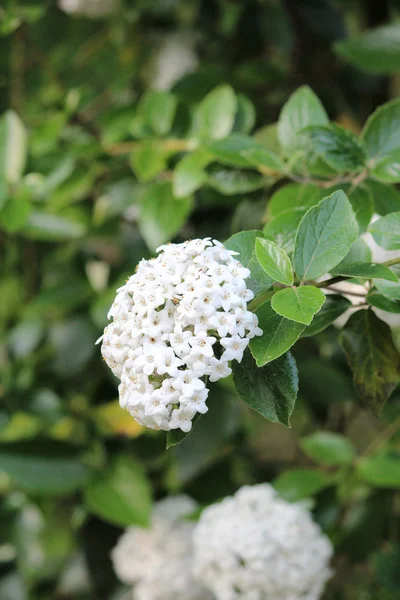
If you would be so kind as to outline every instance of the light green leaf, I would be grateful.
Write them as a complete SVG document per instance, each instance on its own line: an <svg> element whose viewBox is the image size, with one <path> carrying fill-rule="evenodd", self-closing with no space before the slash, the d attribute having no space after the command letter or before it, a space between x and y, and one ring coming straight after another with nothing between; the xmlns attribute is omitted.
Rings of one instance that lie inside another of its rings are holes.
<svg viewBox="0 0 400 600"><path fill-rule="evenodd" d="M244 134L238 133L233 133L226 138L212 142L207 149L213 156L218 161L228 166L248 168L252 168L258 165L257 161L263 156L264 162L268 162L266 166L272 170L276 170L276 167L281 163L274 161L273 153L268 153L264 148L250 137Z"/></svg>
<svg viewBox="0 0 400 600"><path fill-rule="evenodd" d="M103 471L86 487L84 496L86 505L90 511L108 522L121 526L136 525L146 527L149 523L151 508L151 489L147 478L141 466L131 457L125 454L121 454L114 457L113 461L107 470Z"/></svg>
<svg viewBox="0 0 400 600"><path fill-rule="evenodd" d="M327 195L324 189L312 184L307 184L291 183L280 188L273 194L268 203L268 213L271 217L275 217L287 211L301 211L304 215L309 208L319 203Z"/></svg>
<svg viewBox="0 0 400 600"><path fill-rule="evenodd" d="M376 162L371 170L371 176L376 179L383 182L390 183L396 183L400 182L400 148L395 150Z"/></svg>
<svg viewBox="0 0 400 600"><path fill-rule="evenodd" d="M27 152L27 135L25 127L17 114L13 110L9 110L4 113L0 119L0 179L2 179L8 184L13 184L18 183L23 173L25 167Z"/></svg>
<svg viewBox="0 0 400 600"><path fill-rule="evenodd" d="M370 225L369 230L372 234L377 244L381 247L387 250L395 250L400 249L400 211L398 212L391 213L377 220Z"/></svg>
<svg viewBox="0 0 400 600"><path fill-rule="evenodd" d="M364 166L366 161L366 153L360 141L356 135L350 131L333 123L325 125L315 125L307 127L304 132L308 134L311 140L313 151L322 158L331 167L336 171L341 172L353 172L361 170Z"/></svg>
<svg viewBox="0 0 400 600"><path fill-rule="evenodd" d="M143 96L138 107L138 112L148 126L151 128L155 135L162 137L169 133L172 127L177 107L177 98L169 92L151 90Z"/></svg>
<svg viewBox="0 0 400 600"><path fill-rule="evenodd" d="M273 280L286 285L293 285L293 272L291 262L285 251L272 241L260 238L257 238L255 249L257 258L262 268Z"/></svg>
<svg viewBox="0 0 400 600"><path fill-rule="evenodd" d="M273 279L268 277L258 262L255 252L255 244L257 238L263 238L262 232L255 230L249 230L235 234L228 239L224 244L228 250L232 250L240 254L236 257L243 265L251 271L251 276L246 281L247 286L253 291L256 296L269 289L272 285Z"/></svg>
<svg viewBox="0 0 400 600"><path fill-rule="evenodd" d="M343 189L343 191L349 194L348 198L355 214L359 227L359 232L360 234L366 231L373 215L374 211L374 204L372 195L369 189L360 186L356 188L352 189L350 185Z"/></svg>
<svg viewBox="0 0 400 600"><path fill-rule="evenodd" d="M374 288L370 290L367 296L367 300L371 306L387 312L394 313L400 313L400 300L392 300L388 298L375 289Z"/></svg>
<svg viewBox="0 0 400 600"><path fill-rule="evenodd" d="M237 108L237 102L235 94L232 88L228 85L220 85L212 90L202 101L197 107L194 118L194 134L196 138L203 140L216 140L224 138L229 135L233 127Z"/></svg>
<svg viewBox="0 0 400 600"><path fill-rule="evenodd" d="M48 496L53 495L65 495L83 487L91 476L90 468L83 464L79 456L69 447L59 444L47 442L40 442L36 441L22 442L4 445L0 449L0 472L5 473L16 487L28 493Z"/></svg>
<svg viewBox="0 0 400 600"><path fill-rule="evenodd" d="M254 147L250 147L241 151L242 157L246 159L248 163L257 168L262 172L268 175L273 175L277 173L281 173L285 171L285 166L279 157L271 151L260 145L254 145Z"/></svg>
<svg viewBox="0 0 400 600"><path fill-rule="evenodd" d="M43 212L35 211L30 214L27 224L24 230L24 234L28 237L36 240L51 241L59 241L77 239L85 235L86 231L85 225L71 220L62 216Z"/></svg>
<svg viewBox="0 0 400 600"><path fill-rule="evenodd" d="M302 147L300 132L310 125L323 125L328 124L329 120L327 115L319 99L308 86L302 86L294 92L283 107L279 117L278 126L278 139L283 149L289 154L295 150Z"/></svg>
<svg viewBox="0 0 400 600"><path fill-rule="evenodd" d="M314 495L330 485L332 482L332 478L324 472L306 468L300 468L287 470L282 473L274 480L273 485L279 495L290 502L294 502Z"/></svg>
<svg viewBox="0 0 400 600"><path fill-rule="evenodd" d="M400 282L394 283L394 282L379 280L375 280L374 283L375 287L386 297L391 300L396 301L400 301Z"/></svg>
<svg viewBox="0 0 400 600"><path fill-rule="evenodd" d="M244 133L249 133L253 128L255 123L256 117L256 113L254 105L248 97L242 94L237 94L237 111L235 116L235 120L233 130Z"/></svg>
<svg viewBox="0 0 400 600"><path fill-rule="evenodd" d="M211 160L208 154L199 150L187 155L178 163L174 171L173 178L173 192L176 198L183 198L193 193L204 185L207 180L207 174L205 168Z"/></svg>
<svg viewBox="0 0 400 600"><path fill-rule="evenodd" d="M320 309L324 303L325 299L325 295L320 289L313 286L301 286L296 288L288 288L281 290L274 294L271 303L273 309L280 315L286 318L306 325L310 324L314 316Z"/></svg>
<svg viewBox="0 0 400 600"><path fill-rule="evenodd" d="M357 263L367 263L372 262L372 252L370 247L362 237L358 237L351 247L349 251L341 262L337 266L337 268L350 264Z"/></svg>
<svg viewBox="0 0 400 600"><path fill-rule="evenodd" d="M294 267L297 274L302 280L314 279L328 272L345 257L358 234L358 225L350 203L343 191L337 191L320 202L317 206L310 208L303 218L299 226L296 237L293 260Z"/></svg>
<svg viewBox="0 0 400 600"><path fill-rule="evenodd" d="M8 199L8 200L0 211L0 227L4 229L9 233L13 233L23 229L28 221L30 215L32 211L31 195L28 189L18 186L18 188Z"/></svg>
<svg viewBox="0 0 400 600"><path fill-rule="evenodd" d="M375 414L379 415L385 403L397 385L400 377L400 356L393 342L390 327L378 318L371 309L367 310L360 310L352 315L342 331L340 337L341 344L346 354L350 367L353 372L353 380L358 395Z"/></svg>
<svg viewBox="0 0 400 600"><path fill-rule="evenodd" d="M380 107L370 116L365 125L361 135L364 140L368 156L371 162L369 166L373 167L381 159L391 153L400 149L400 99L396 99Z"/></svg>
<svg viewBox="0 0 400 600"><path fill-rule="evenodd" d="M140 232L149 248L154 252L159 245L171 240L179 231L186 221L192 209L193 203L193 198L189 196L179 199L174 196L172 190L172 185L169 181L150 185L143 195L138 223Z"/></svg>
<svg viewBox="0 0 400 600"><path fill-rule="evenodd" d="M259 327L264 331L262 336L253 338L250 342L250 349L259 367L263 366L268 363L274 360L286 352L298 339L304 328L303 324L287 319L276 313L273 309L269 300L260 306L255 311L259 321Z"/></svg>
<svg viewBox="0 0 400 600"><path fill-rule="evenodd" d="M382 74L382 75L396 73L400 71L400 23L393 23L391 24L367 30L361 34L354 36L336 43L335 48L336 52L357 67L371 73Z"/></svg>
<svg viewBox="0 0 400 600"><path fill-rule="evenodd" d="M287 353L259 369L250 352L247 349L240 364L234 360L232 364L234 382L239 395L248 406L269 420L289 427L289 420L294 408L298 390L298 375L295 361L291 354Z"/></svg>
<svg viewBox="0 0 400 600"><path fill-rule="evenodd" d="M156 142L150 141L142 143L140 148L134 151L131 156L131 166L137 178L140 182L147 182L152 180L160 173L166 169L166 162L167 154L163 148Z"/></svg>
<svg viewBox="0 0 400 600"><path fill-rule="evenodd" d="M318 463L328 466L338 466L351 463L355 455L356 451L354 446L345 436L335 433L324 431L326 432L317 432L304 437L300 441L300 445L304 453L309 457Z"/></svg>
<svg viewBox="0 0 400 600"><path fill-rule="evenodd" d="M213 165L208 169L207 178L207 184L220 193L224 195L235 195L247 193L264 187L265 183L263 176L258 173L250 171L237 170L219 166L220 165Z"/></svg>
<svg viewBox="0 0 400 600"><path fill-rule="evenodd" d="M393 271L383 264L369 263L364 263L350 263L343 265L339 265L331 270L332 275L341 275L351 277L370 279L374 279L378 278L396 282L398 281L398 277Z"/></svg>
<svg viewBox="0 0 400 600"><path fill-rule="evenodd" d="M400 489L400 456L396 455L376 455L361 459L357 466L357 472L360 478L367 483L375 487L382 488L389 488Z"/></svg>
<svg viewBox="0 0 400 600"><path fill-rule="evenodd" d="M349 308L351 307L351 302L345 297L338 295L326 295L324 304L321 309L314 317L310 325L304 329L300 337L311 337L324 330L329 326Z"/></svg>

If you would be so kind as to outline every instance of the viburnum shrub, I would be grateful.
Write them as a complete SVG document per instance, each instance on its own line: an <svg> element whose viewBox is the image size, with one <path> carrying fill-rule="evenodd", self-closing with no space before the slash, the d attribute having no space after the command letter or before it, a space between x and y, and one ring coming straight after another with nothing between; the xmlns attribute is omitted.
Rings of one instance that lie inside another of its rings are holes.
<svg viewBox="0 0 400 600"><path fill-rule="evenodd" d="M140 424L154 429L191 431L193 418L207 412L209 385L233 372L238 393L246 403L269 419L288 426L298 389L296 364L288 351L299 338L312 336L326 329L353 305L358 307L341 333L341 342L353 372L357 392L377 415L398 383L400 360L388 326L375 313L374 308L397 312L399 257L377 263L372 259L371 240L385 251L400 249L400 212L395 201L382 202L388 182L397 181L396 141L386 124L400 113L400 103L396 101L383 106L368 121L360 137L329 121L319 100L307 86L297 90L283 107L276 129L278 141L274 151L259 138L231 131L238 104L232 89L227 85L216 88L200 103L194 115L192 131L187 139L153 140L152 144L173 154L186 152L175 167L172 185L158 182L146 192L138 222L150 249L165 238L156 228L162 211L184 210L182 220L192 200L190 194L206 184L228 195L267 185L277 186L268 203L265 229L238 231L223 244L209 238L160 246L157 258L141 261L135 274L120 288L109 314L113 322L105 328L101 354L120 381L120 403ZM140 105L146 119L155 118L155 108L172 100L162 92L153 92ZM134 143L133 168L139 179L142 175L138 156L146 150L146 142Z"/></svg>

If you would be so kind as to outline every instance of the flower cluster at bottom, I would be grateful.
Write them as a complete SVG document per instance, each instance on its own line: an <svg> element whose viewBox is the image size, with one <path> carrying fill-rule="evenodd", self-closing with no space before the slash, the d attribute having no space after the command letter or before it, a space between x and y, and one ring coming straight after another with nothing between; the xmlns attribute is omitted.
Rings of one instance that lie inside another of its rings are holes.
<svg viewBox="0 0 400 600"><path fill-rule="evenodd" d="M135 584L134 591L134 600L211 600L212 596L194 578L192 574L192 536L194 523L184 519L198 507L193 500L186 496L177 496L168 498L156 504L150 529L143 529L135 527L129 527L119 540L112 553L112 559L116 573L120 580L128 585Z"/></svg>
<svg viewBox="0 0 400 600"><path fill-rule="evenodd" d="M300 505L290 503L278 497L269 484L242 487L235 495L205 509L197 524L181 519L195 508L195 503L183 496L167 499L156 506L152 526L148 531L132 527L122 536L112 554L115 570L123 582L136 585L134 589L135 600L256 600L319 600L330 575L329 563L333 553L332 544L313 521L309 512Z"/></svg>
<svg viewBox="0 0 400 600"><path fill-rule="evenodd" d="M240 361L251 337L262 334L255 314L247 310L247 302L255 296L246 286L245 280L251 272L232 256L237 253L228 250L219 242L207 238L194 240L179 244L169 244L160 248L158 257L140 262L136 272L119 291L108 315L114 320L105 328L102 346L103 357L115 375L122 380L119 387L120 403L140 424L153 429L190 431L195 414L208 412L206 378L212 383L231 374L230 360Z"/></svg>

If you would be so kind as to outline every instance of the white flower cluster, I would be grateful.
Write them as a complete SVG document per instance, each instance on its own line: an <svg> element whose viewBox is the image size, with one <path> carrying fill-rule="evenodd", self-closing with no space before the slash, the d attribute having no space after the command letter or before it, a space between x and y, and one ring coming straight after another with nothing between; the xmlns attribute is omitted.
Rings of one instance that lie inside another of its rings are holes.
<svg viewBox="0 0 400 600"><path fill-rule="evenodd" d="M268 483L254 486L241 488L235 495L205 509L194 531L194 564L196 577L215 593L216 600L318 600L330 575L329 562L332 555L332 544L321 532L319 527L312 520L308 511L299 505L289 503L277 497L272 487Z"/></svg>
<svg viewBox="0 0 400 600"><path fill-rule="evenodd" d="M119 5L119 0L59 0L59 8L67 14L82 16L95 19L107 16L116 10Z"/></svg>
<svg viewBox="0 0 400 600"><path fill-rule="evenodd" d="M227 250L220 242L207 238L194 240L179 244L169 244L158 249L160 253L157 258L140 261L136 272L119 291L108 315L114 319L105 329L101 352L107 364L121 381L119 387L120 403L140 424L153 429L190 431L194 415L207 412L206 400L209 392L205 383L206 376L212 383L231 374L229 361L241 359L251 337L262 334L256 316L247 309L247 302L255 296L246 286L245 280L251 272L232 257L237 253Z"/></svg>
<svg viewBox="0 0 400 600"><path fill-rule="evenodd" d="M178 496L169 498L158 503L155 508L150 529L143 529L136 527L129 528L119 540L111 555L115 571L120 580L129 585L134 585L134 600L208 600L212 597L194 579L191 573L192 569L192 535L194 523L183 519L196 509L196 502L185 496Z"/></svg>

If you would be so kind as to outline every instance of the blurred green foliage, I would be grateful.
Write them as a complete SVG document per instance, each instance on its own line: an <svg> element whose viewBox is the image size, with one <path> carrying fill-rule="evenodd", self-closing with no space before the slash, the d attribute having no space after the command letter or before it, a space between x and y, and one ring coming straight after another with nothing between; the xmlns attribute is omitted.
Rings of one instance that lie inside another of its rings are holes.
<svg viewBox="0 0 400 600"><path fill-rule="evenodd" d="M384 141L376 146L376 121L358 138L365 121L378 106L399 96L399 2L394 0L181 0L125 0L108 16L97 20L62 12L53 1L6 0L0 10L0 436L0 600L119 600L122 593L110 566L109 552L125 524L147 524L152 499L183 489L205 506L245 484L271 480L288 501L309 500L316 518L335 544L334 574L323 600L394 600L400 597L400 455L400 394L397 388L399 283L376 278L366 301L394 319L393 334L373 313L356 311L341 339L355 373L356 388L365 401L365 387L382 377L385 389L378 408L394 390L379 419L359 400L334 321L350 306L347 298L331 295L309 325L280 317L268 302L259 307L262 317L292 323L279 349L263 343L251 348L260 365L279 356L258 370L249 353L235 373L238 392L230 378L212 386L208 411L181 444L165 451L165 434L142 430L118 405L116 381L93 345L107 322L106 314L116 291L142 257L148 257L165 241L211 236L241 250L244 264L253 261L251 286L257 295L267 293L273 281L294 277L284 257L292 254L297 274L304 274L304 248L295 244L296 232L305 212L339 188L348 194L360 234L368 228L373 212L381 217L369 228L376 242L386 250L399 250L399 189L400 105L397 101L383 109ZM350 274L357 283L375 275L354 270L354 263L371 263L371 250L352 228L345 212L337 214L336 228L346 227L340 266L312 264L312 279L335 267L337 276ZM261 250L277 245L283 266L279 276ZM367 348L379 348L379 363L365 369ZM260 395L248 397L245 378L258 384ZM292 355L280 356L299 338L292 352L298 364L299 382ZM255 261L256 240L264 239L259 256Z"/></svg>

